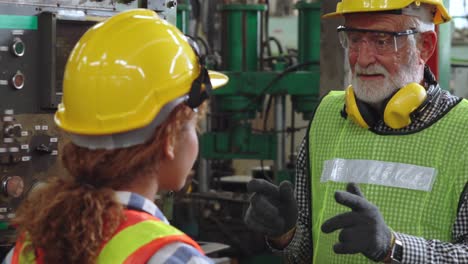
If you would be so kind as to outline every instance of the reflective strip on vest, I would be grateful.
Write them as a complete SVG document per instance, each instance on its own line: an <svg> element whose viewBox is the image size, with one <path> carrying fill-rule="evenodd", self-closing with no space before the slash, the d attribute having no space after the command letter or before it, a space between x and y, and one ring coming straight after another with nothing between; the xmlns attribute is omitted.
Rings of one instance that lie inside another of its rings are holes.
<svg viewBox="0 0 468 264"><path fill-rule="evenodd" d="M183 233L177 229L161 221L147 220L128 227L127 227L115 235L104 247L98 257L98 263L102 264L113 263L122 263L133 253L146 244L147 244L156 239L157 239L172 235L183 235Z"/></svg>
<svg viewBox="0 0 468 264"><path fill-rule="evenodd" d="M11 264L29 264L33 263L36 264L43 264L42 255L37 259L33 248L28 248L31 250L25 250L32 245L31 244L31 243L24 234L21 234L17 240L13 253L12 260Z"/></svg>
<svg viewBox="0 0 468 264"><path fill-rule="evenodd" d="M383 186L403 188L424 191L431 191L433 183L436 177L437 171L433 168L401 163L370 160L333 159L324 162L324 168L321 177L321 182L325 182L330 181L346 183L350 182L382 185Z"/></svg>
<svg viewBox="0 0 468 264"><path fill-rule="evenodd" d="M21 248L21 252L19 255L19 262L17 262L21 264L32 263L36 263L36 259L35 255L33 251L25 251L25 248L30 244L29 242L24 244L23 248Z"/></svg>

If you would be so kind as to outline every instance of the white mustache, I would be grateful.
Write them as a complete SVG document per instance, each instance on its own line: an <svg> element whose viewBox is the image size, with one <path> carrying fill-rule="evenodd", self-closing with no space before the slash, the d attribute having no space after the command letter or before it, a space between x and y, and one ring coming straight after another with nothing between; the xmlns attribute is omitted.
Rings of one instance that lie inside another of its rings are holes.
<svg viewBox="0 0 468 264"><path fill-rule="evenodd" d="M379 65L371 65L365 68L363 68L358 65L356 65L355 68L355 73L356 75L361 74L371 75L380 74L387 76L389 75L388 72L383 66Z"/></svg>

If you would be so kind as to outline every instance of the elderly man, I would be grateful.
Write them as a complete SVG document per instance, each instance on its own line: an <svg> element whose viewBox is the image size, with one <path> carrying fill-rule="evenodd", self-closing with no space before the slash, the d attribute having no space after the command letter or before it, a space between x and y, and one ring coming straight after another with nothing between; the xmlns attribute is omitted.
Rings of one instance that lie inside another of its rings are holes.
<svg viewBox="0 0 468 264"><path fill-rule="evenodd" d="M293 263L367 263L371 261L391 263L468 263L468 195L465 186L468 180L468 158L466 154L468 143L468 102L456 97L441 89L426 63L433 53L437 42L434 26L451 19L441 0L384 0L341 0L335 12L324 17L344 16L346 23L337 29L341 43L347 52L352 75L352 84L344 91L333 91L323 98L316 112L305 140L301 146L296 175L296 198L291 183L283 181L279 186L260 180L254 180L247 186L253 194L245 218L248 227L265 234L271 247L284 255Z"/></svg>

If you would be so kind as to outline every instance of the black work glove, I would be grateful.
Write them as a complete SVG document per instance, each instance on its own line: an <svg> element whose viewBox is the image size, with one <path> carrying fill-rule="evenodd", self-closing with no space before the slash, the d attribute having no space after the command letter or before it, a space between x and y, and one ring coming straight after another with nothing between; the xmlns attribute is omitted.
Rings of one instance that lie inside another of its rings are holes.
<svg viewBox="0 0 468 264"><path fill-rule="evenodd" d="M337 202L352 209L352 211L337 215L324 222L321 228L324 233L329 233L339 229L342 229L339 235L339 243L335 244L333 248L335 253L340 254L350 254L361 253L373 261L383 261L390 249L392 238L392 233L385 223L377 207L365 199L358 186L352 182L347 185L347 192L341 191L335 192L335 198Z"/></svg>
<svg viewBox="0 0 468 264"><path fill-rule="evenodd" d="M251 197L249 206L244 217L244 221L249 228L258 232L262 233L271 238L279 237L291 230L296 225L298 214L297 204L294 197L293 184L288 181L281 182L279 186L277 186L263 179L254 179L248 183L247 188L248 192L254 193Z"/></svg>

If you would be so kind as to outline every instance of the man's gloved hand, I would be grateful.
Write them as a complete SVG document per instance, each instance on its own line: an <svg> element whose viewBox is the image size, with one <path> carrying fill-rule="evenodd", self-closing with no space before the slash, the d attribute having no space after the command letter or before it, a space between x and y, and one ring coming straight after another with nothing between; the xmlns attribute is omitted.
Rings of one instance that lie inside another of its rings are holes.
<svg viewBox="0 0 468 264"><path fill-rule="evenodd" d="M247 225L247 226L256 231L262 233L271 238L282 236L295 227L298 215L298 210L294 195L292 182L286 181L281 182L279 186L277 186L263 179L254 179L248 183L247 190L253 194L250 200L250 204L244 217L244 221Z"/></svg>
<svg viewBox="0 0 468 264"><path fill-rule="evenodd" d="M373 261L383 261L391 247L392 239L392 233L385 223L377 207L365 199L358 186L352 182L347 185L347 192L339 191L335 192L335 198L337 202L352 209L352 211L334 216L323 223L321 228L324 233L329 233L339 229L342 229L339 235L339 243L335 244L333 248L335 253L340 254L350 254L361 253Z"/></svg>

